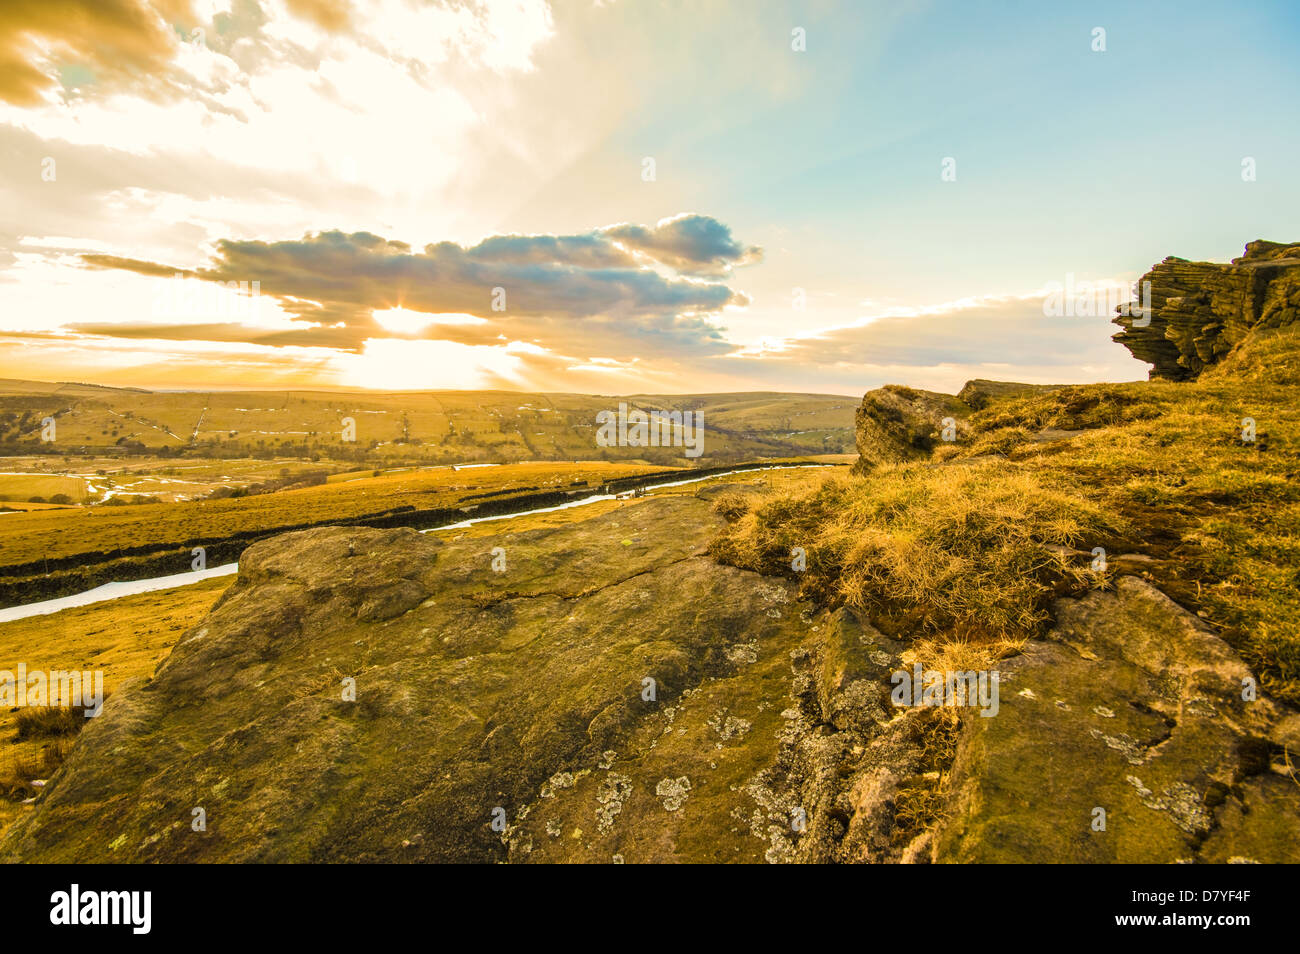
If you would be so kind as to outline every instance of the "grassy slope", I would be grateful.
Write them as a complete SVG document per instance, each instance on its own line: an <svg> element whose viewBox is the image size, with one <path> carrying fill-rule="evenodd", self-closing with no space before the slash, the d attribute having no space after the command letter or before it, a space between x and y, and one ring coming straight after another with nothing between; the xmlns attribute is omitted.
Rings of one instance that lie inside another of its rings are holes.
<svg viewBox="0 0 1300 954"><path fill-rule="evenodd" d="M931 460L879 468L864 476L833 476L754 504L738 498L719 503L735 522L714 547L717 557L740 566L791 575L789 550L806 548L805 591L864 609L897 634L925 639L933 653L990 659L1043 626L1052 595L1110 582L1119 554L1144 554L1150 561L1125 563L1125 572L1144 572L1173 597L1194 610L1243 654L1271 696L1300 704L1300 483L1300 412L1294 400L1300 380L1300 334L1252 335L1229 360L1194 383L1145 382L1077 387L993 404L971 418L972 431L963 444L941 448ZM1112 559L1104 574L1091 571L1091 551L1100 545ZM1045 427L1083 432L1059 441L1033 439ZM1256 421L1256 441L1241 440L1242 419Z"/></svg>
<svg viewBox="0 0 1300 954"><path fill-rule="evenodd" d="M181 633L196 623L230 583L230 578L217 578L183 588L136 595L52 614L0 624L0 668L13 672L21 661L32 671L75 670L86 671L103 670L106 694L114 691L126 681L150 676ZM65 740L55 738L16 739L17 718L24 709L0 708L0 797L0 817L0 832L23 810L17 801L36 793L28 783L34 778L47 778L62 756Z"/></svg>

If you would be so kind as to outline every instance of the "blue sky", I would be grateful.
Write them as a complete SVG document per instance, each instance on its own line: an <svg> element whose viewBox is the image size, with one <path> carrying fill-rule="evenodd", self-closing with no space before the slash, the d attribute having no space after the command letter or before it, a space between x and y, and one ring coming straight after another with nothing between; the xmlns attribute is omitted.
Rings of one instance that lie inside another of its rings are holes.
<svg viewBox="0 0 1300 954"><path fill-rule="evenodd" d="M28 86L0 86L0 153L6 214L0 221L0 374L153 386L495 386L580 391L783 389L856 393L889 381L953 390L971 376L1056 382L1144 378L1146 368L1109 340L1108 315L1065 320L1043 316L1041 290L1052 281L1131 281L1166 255L1226 261L1256 237L1290 242L1300 236L1299 9L1295 4L1105 3L546 3L539 0L456 6L400 0L353 6L339 0L172 0L139 4L131 18L80 36L63 19L10 21L0 59L27 66ZM445 270L450 262L483 239L523 235L534 259L554 235L613 242L635 274L598 272L570 257ZM178 269L197 281L261 279L258 319L157 308L159 276ZM682 222L708 222L762 256L733 256L707 276L690 270L669 246L626 248L609 227L631 222L679 241ZM411 248L387 258L303 236L372 234ZM518 289L514 311L489 308L487 281ZM662 279L674 290L646 300L644 290ZM53 157L60 175L42 179L40 162ZM955 160L955 181L939 176L947 157ZM794 29L805 31L806 50L791 49ZM1256 180L1242 181L1245 158L1254 159ZM1105 52L1094 50L1094 28L1105 29ZM104 36L133 38L105 53ZM409 276L399 289L380 276Z"/></svg>

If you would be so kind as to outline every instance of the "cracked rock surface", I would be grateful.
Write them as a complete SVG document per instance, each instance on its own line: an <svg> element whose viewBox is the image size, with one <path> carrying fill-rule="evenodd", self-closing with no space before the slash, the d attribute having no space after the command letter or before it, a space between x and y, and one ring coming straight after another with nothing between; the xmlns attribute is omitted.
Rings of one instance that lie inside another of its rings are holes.
<svg viewBox="0 0 1300 954"><path fill-rule="evenodd" d="M1250 672L1233 651L1198 619L1137 577L1121 577L1115 590L1057 602L1054 630L1002 666L1002 708L996 719L967 718L954 770L955 784L950 816L935 839L936 859L969 862L1300 862L1300 785L1274 769L1282 757L1281 713L1268 701L1242 699ZM1105 830L1093 828L1097 809L1105 810Z"/></svg>

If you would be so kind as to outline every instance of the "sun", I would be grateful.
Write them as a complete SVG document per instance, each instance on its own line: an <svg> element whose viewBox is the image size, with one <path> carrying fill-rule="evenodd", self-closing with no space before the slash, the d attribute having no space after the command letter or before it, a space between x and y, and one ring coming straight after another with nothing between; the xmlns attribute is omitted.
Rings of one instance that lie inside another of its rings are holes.
<svg viewBox="0 0 1300 954"><path fill-rule="evenodd" d="M393 390L475 389L487 386L500 386L502 378L517 382L523 365L520 358L504 346L466 345L447 341L368 339L361 354L344 356L338 359L341 369L340 381L344 386Z"/></svg>

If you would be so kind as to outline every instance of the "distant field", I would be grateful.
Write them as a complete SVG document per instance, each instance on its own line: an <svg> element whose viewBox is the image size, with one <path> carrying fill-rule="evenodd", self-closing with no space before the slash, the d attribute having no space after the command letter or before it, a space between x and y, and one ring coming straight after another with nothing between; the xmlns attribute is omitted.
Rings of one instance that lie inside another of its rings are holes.
<svg viewBox="0 0 1300 954"><path fill-rule="evenodd" d="M145 477L165 477L199 484L251 482L278 476L284 469L296 473L320 469L327 465L290 458L218 458L135 455L127 457L95 454L58 456L32 454L3 457L3 470L13 473L31 473L41 477L42 472L76 475L100 483L105 476L114 480L128 481ZM354 469L357 465L333 464L336 469Z"/></svg>
<svg viewBox="0 0 1300 954"><path fill-rule="evenodd" d="M85 502L89 497L85 480L74 476L19 474L0 473L0 503L13 501L18 502L28 501L33 497L41 497L47 504L54 495L63 495L68 497L70 502L79 503Z"/></svg>
<svg viewBox="0 0 1300 954"><path fill-rule="evenodd" d="M219 460L145 456L124 457L27 455L0 459L0 502L18 510L45 506L26 502L33 496L48 497L61 492L75 503L102 503L112 500L121 503L149 501L172 502L201 498L222 487L236 489L270 481L287 481L311 474L330 473L352 468L342 463L321 463L289 458ZM370 475L374 467L353 474Z"/></svg>
<svg viewBox="0 0 1300 954"><path fill-rule="evenodd" d="M324 392L320 391L172 393L0 380L0 445L14 453L55 447L78 453L144 452L201 454L221 458L292 456L320 459L428 463L645 458L663 464L684 462L681 448L601 448L596 445L596 414L624 402L643 410L688 410L703 413L705 457L720 460L852 451L855 400L845 396L767 392L728 394L611 396L490 391ZM55 419L55 441L45 446L40 441L43 420Z"/></svg>

